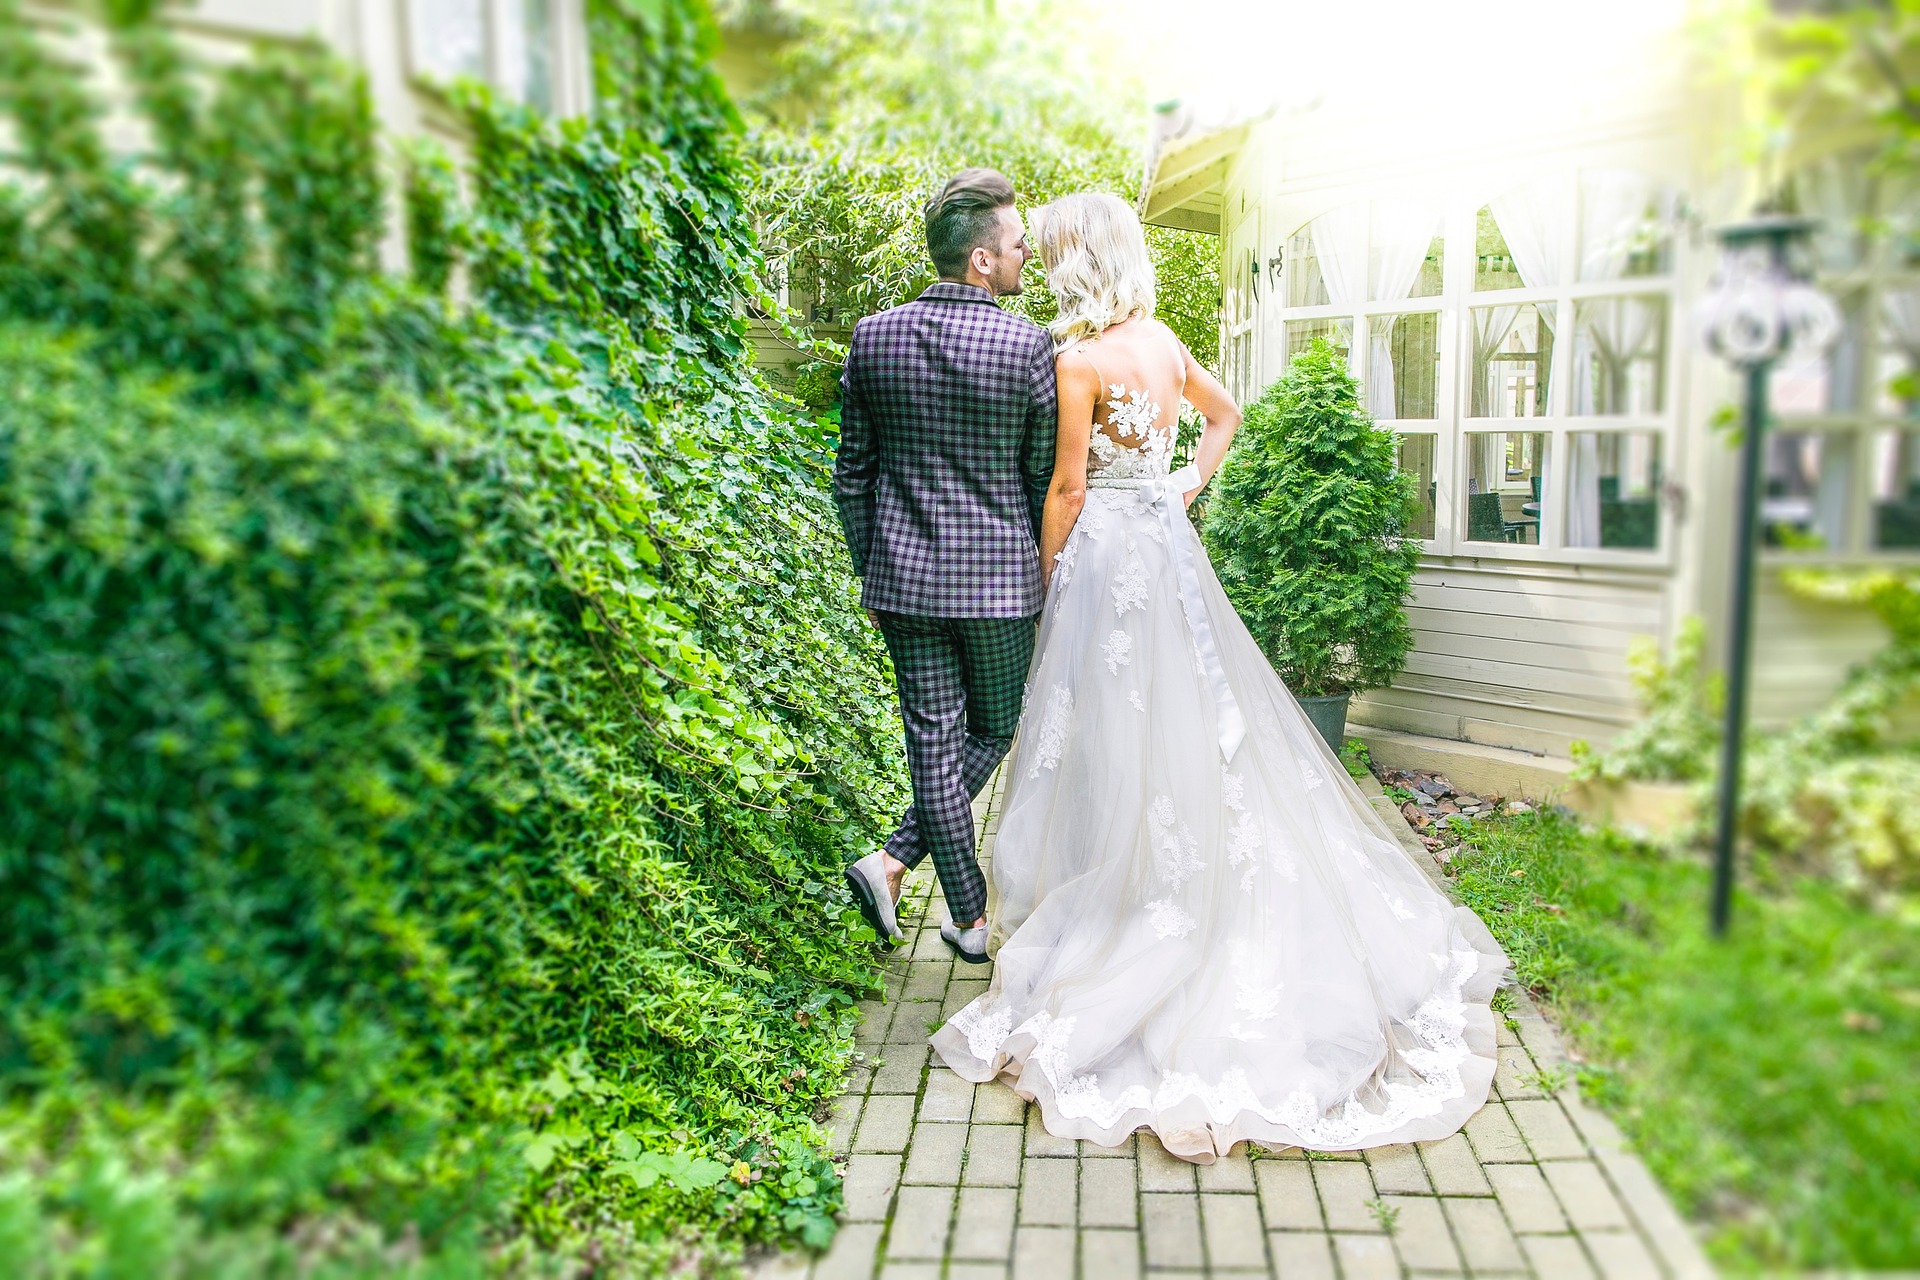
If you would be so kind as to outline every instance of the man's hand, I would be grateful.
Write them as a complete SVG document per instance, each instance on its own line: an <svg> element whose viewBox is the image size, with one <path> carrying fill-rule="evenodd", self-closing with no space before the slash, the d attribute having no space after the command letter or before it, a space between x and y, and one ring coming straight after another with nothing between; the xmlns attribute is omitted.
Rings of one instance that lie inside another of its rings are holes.
<svg viewBox="0 0 1920 1280"><path fill-rule="evenodd" d="M879 615L877 611L870 609L865 610L871 625L877 630L881 628L881 624Z"/></svg>

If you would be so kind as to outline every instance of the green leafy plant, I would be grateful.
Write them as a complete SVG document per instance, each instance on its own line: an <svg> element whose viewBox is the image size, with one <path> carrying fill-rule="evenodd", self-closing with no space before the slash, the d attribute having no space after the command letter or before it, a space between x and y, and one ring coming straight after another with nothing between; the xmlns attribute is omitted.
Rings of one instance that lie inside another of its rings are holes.
<svg viewBox="0 0 1920 1280"><path fill-rule="evenodd" d="M1400 1212L1399 1207L1388 1205L1383 1199L1377 1197L1364 1201L1364 1206L1383 1231L1390 1235L1395 1233L1398 1223Z"/></svg>
<svg viewBox="0 0 1920 1280"><path fill-rule="evenodd" d="M817 1121L845 1076L855 996L881 977L837 871L897 816L904 780L885 666L833 531L826 441L755 383L735 299L760 266L741 196L737 118L704 64L711 22L687 2L592 6L601 106L592 120L555 122L456 86L475 152L464 185L429 156L408 186L413 280L381 277L370 253L384 199L365 79L312 45L220 70L197 66L141 5L111 5L110 44L157 142L142 170L109 154L89 90L0 0L0 99L33 182L0 185L0 383L0 781L10 801L0 832L0 1272L126 1274L712 1272L752 1241L826 1243L841 1197ZM472 305L456 312L441 292L464 261Z"/></svg>
<svg viewBox="0 0 1920 1280"><path fill-rule="evenodd" d="M1349 775L1357 779L1371 775L1372 765L1369 748L1362 739L1347 739L1339 754L1342 763Z"/></svg>
<svg viewBox="0 0 1920 1280"><path fill-rule="evenodd" d="M1724 692L1722 676L1707 672L1705 624L1696 616L1682 620L1670 663L1662 659L1657 641L1650 637L1637 637L1627 652L1627 669L1638 700L1640 716L1609 744L1605 754L1595 752L1586 741L1575 741L1571 747L1574 779L1691 781L1703 777L1711 769L1712 753L1717 743Z"/></svg>
<svg viewBox="0 0 1920 1280"><path fill-rule="evenodd" d="M1413 503L1412 480L1397 470L1394 436L1378 429L1359 405L1357 384L1337 352L1319 340L1247 411L1246 422L1214 485L1204 535L1223 586L1286 685L1298 695L1324 695L1385 686L1397 675L1413 643L1403 609L1420 544L1405 534Z"/></svg>

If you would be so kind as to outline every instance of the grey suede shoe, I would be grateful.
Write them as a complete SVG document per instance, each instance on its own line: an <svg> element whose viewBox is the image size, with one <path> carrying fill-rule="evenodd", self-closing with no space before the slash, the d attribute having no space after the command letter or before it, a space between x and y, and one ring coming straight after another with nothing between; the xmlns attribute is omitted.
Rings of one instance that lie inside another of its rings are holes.
<svg viewBox="0 0 1920 1280"><path fill-rule="evenodd" d="M844 874L864 917L883 941L899 942L905 939L898 925L896 907L887 882L882 851L876 851L847 867Z"/></svg>
<svg viewBox="0 0 1920 1280"><path fill-rule="evenodd" d="M986 950L988 927L984 925L962 929L949 919L940 926L940 937L962 961L972 964L986 964L991 962Z"/></svg>

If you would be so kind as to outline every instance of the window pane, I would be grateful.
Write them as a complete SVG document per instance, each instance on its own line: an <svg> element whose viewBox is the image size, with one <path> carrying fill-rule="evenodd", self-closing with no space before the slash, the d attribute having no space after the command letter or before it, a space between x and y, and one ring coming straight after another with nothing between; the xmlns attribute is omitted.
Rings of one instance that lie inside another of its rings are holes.
<svg viewBox="0 0 1920 1280"><path fill-rule="evenodd" d="M1859 293L1835 298L1843 326L1835 343L1829 350L1791 352L1769 375L1769 405L1775 413L1786 415L1844 414L1859 409L1866 331L1865 300Z"/></svg>
<svg viewBox="0 0 1920 1280"><path fill-rule="evenodd" d="M1878 352L1872 389L1875 412L1885 416L1920 417L1920 351L1920 288L1890 289L1881 299Z"/></svg>
<svg viewBox="0 0 1920 1280"><path fill-rule="evenodd" d="M1430 419L1438 417L1438 390L1440 315L1432 312L1395 316L1376 316L1369 319L1370 341L1368 364L1367 407L1376 419Z"/></svg>
<svg viewBox="0 0 1920 1280"><path fill-rule="evenodd" d="M1399 301L1409 298L1438 296L1441 292L1443 255L1442 216L1435 208L1414 202L1381 200L1373 202L1369 240L1369 297L1377 301Z"/></svg>
<svg viewBox="0 0 1920 1280"><path fill-rule="evenodd" d="M1660 436L1652 432L1580 432L1569 435L1569 488L1566 530L1568 546L1653 550L1657 544L1661 475Z"/></svg>
<svg viewBox="0 0 1920 1280"><path fill-rule="evenodd" d="M1330 300L1314 243L1311 222L1289 238L1284 263L1286 286L1286 306L1293 307L1328 305Z"/></svg>
<svg viewBox="0 0 1920 1280"><path fill-rule="evenodd" d="M1632 172L1603 170L1583 172L1580 179L1579 244L1579 280L1598 281L1665 275L1671 268L1672 228L1678 203L1677 193Z"/></svg>
<svg viewBox="0 0 1920 1280"><path fill-rule="evenodd" d="M1767 437L1765 480L1760 515L1766 546L1815 546L1844 551L1846 513L1855 442L1852 433L1776 432Z"/></svg>
<svg viewBox="0 0 1920 1280"><path fill-rule="evenodd" d="M1316 338L1326 338L1342 358L1350 362L1352 321L1344 317L1286 321L1287 362L1289 366L1294 355L1306 350Z"/></svg>
<svg viewBox="0 0 1920 1280"><path fill-rule="evenodd" d="M1543 416L1549 408L1548 385L1554 326L1554 305L1544 303L1472 308L1473 378L1469 416L1502 418Z"/></svg>
<svg viewBox="0 0 1920 1280"><path fill-rule="evenodd" d="M416 72L442 78L461 76L483 77L485 73L485 26L482 0L409 0L409 32L413 68Z"/></svg>
<svg viewBox="0 0 1920 1280"><path fill-rule="evenodd" d="M1874 480L1873 546L1884 549L1920 549L1920 430L1878 432L1874 442Z"/></svg>
<svg viewBox="0 0 1920 1280"><path fill-rule="evenodd" d="M1400 435L1398 439L1398 467L1414 479L1416 514L1404 532L1409 536L1431 540L1435 535L1435 501L1436 493L1435 462L1438 438L1432 434Z"/></svg>
<svg viewBox="0 0 1920 1280"><path fill-rule="evenodd" d="M1478 291L1522 288L1526 285L1514 263L1511 251L1501 231L1490 207L1482 207L1477 216L1475 278L1473 288Z"/></svg>
<svg viewBox="0 0 1920 1280"><path fill-rule="evenodd" d="M1586 299L1575 304L1576 340L1574 355L1574 413L1595 415L1658 414L1663 410L1664 398L1667 302L1663 297Z"/></svg>
<svg viewBox="0 0 1920 1280"><path fill-rule="evenodd" d="M1477 541L1538 544L1543 499L1548 436L1544 433L1467 433L1468 470L1466 507L1468 540Z"/></svg>

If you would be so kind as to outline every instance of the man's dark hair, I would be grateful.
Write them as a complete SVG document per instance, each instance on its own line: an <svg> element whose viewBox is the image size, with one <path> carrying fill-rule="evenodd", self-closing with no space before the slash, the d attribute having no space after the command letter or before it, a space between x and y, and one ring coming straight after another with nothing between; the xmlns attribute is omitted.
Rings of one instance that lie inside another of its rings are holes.
<svg viewBox="0 0 1920 1280"><path fill-rule="evenodd" d="M993 169L971 168L950 179L925 209L926 236L929 253L937 273L945 279L965 276L971 251L977 247L998 248L993 239L997 229L997 210L1015 204L1015 190L1009 179Z"/></svg>

